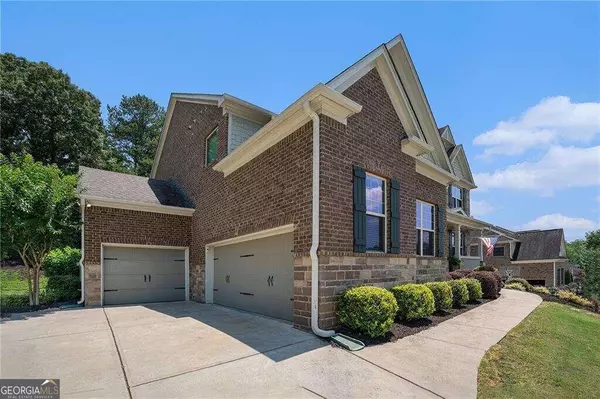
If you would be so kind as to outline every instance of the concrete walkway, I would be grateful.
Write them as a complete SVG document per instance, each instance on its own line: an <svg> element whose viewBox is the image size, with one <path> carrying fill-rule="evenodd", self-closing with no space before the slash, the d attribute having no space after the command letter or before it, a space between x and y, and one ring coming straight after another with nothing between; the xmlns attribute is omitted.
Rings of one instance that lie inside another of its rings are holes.
<svg viewBox="0 0 600 399"><path fill-rule="evenodd" d="M518 324L542 302L540 297L534 294L510 290L502 290L500 298L442 323L430 329L392 343L368 347L354 354L430 392L445 398L475 398L477 394L477 375L480 362L487 350L502 339L510 330Z"/></svg>
<svg viewBox="0 0 600 399"><path fill-rule="evenodd" d="M498 341L540 303L539 296L513 291L503 291L501 298L472 310L421 333L392 343L366 348L358 352L349 352L332 346L312 334L296 330L289 324L226 308L189 302L38 312L16 315L0 324L0 378L61 378L61 398L138 398L257 397L396 398L475 397L478 365L485 351Z"/></svg>

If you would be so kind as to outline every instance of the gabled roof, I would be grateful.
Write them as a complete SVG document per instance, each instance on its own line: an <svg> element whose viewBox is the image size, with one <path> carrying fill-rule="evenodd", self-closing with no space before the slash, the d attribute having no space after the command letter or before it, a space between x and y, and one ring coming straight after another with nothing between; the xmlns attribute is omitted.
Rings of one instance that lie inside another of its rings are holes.
<svg viewBox="0 0 600 399"><path fill-rule="evenodd" d="M552 260L565 258L565 254L561 253L564 246L564 234L563 229L554 229L550 230L533 230L516 232L517 238L520 242L516 245L514 259L515 261L544 260Z"/></svg>
<svg viewBox="0 0 600 399"><path fill-rule="evenodd" d="M410 152L417 157L418 167L428 169L442 179L453 181L451 174L451 165L432 113L430 106L405 43L400 34L390 41L379 46L348 68L328 82L327 85L338 91L342 92L372 69L377 68L388 94L409 137L405 144L409 144L413 147ZM427 153L431 155L426 157L419 156Z"/></svg>
<svg viewBox="0 0 600 399"><path fill-rule="evenodd" d="M452 168L452 173L460 178L461 182L466 183L470 186L469 189L473 189L477 187L475 184L473 176L462 144L461 144L454 147L449 157Z"/></svg>
<svg viewBox="0 0 600 399"><path fill-rule="evenodd" d="M155 177L157 169L168 130L175 106L178 101L217 106L223 108L223 114L230 112L260 124L265 125L278 114L226 93L220 94L190 93L172 93L169 100L164 123L152 166L151 177Z"/></svg>
<svg viewBox="0 0 600 399"><path fill-rule="evenodd" d="M81 175L78 188L81 198L99 201L133 205L138 204L150 207L184 208L193 210L193 206L183 192L172 182L161 180L85 167L81 166L79 170Z"/></svg>

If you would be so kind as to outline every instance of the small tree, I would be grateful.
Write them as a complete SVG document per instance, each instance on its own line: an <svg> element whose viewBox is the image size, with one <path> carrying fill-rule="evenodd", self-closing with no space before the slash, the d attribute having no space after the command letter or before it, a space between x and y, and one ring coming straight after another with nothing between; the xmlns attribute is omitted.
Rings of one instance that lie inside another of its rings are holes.
<svg viewBox="0 0 600 399"><path fill-rule="evenodd" d="M62 245L72 237L73 233L79 226L76 191L77 176L64 174L56 165L46 166L34 161L31 155L13 156L10 162L5 156L0 156L0 203L2 246L4 255L11 250L18 253L27 269L30 305L39 305L39 275L46 256L54 248Z"/></svg>

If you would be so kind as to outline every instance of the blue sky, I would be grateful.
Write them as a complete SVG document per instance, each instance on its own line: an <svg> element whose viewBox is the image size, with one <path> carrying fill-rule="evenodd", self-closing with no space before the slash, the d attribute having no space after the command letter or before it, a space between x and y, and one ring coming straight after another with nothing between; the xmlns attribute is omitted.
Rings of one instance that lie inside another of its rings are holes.
<svg viewBox="0 0 600 399"><path fill-rule="evenodd" d="M457 142L463 143L479 188L472 193L474 215L511 229L565 227L568 239L582 237L585 231L600 227L600 23L599 3L260 3L64 2L60 3L2 2L1 50L38 61L44 60L68 73L76 84L97 95L104 107L117 104L121 96L143 93L166 105L170 92L229 93L278 112L318 82L325 82L374 48L399 33L404 35L439 126L450 124Z"/></svg>

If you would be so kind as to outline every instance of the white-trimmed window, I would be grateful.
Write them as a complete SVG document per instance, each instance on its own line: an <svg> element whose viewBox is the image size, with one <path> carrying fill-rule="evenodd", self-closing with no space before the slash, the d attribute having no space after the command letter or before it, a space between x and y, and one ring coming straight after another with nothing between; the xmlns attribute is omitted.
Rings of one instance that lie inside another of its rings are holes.
<svg viewBox="0 0 600 399"><path fill-rule="evenodd" d="M365 182L366 198L366 250L369 251L386 252L386 184L385 180L377 176L373 175L367 173Z"/></svg>
<svg viewBox="0 0 600 399"><path fill-rule="evenodd" d="M477 244L470 244L469 247L469 256L479 256L479 245Z"/></svg>
<svg viewBox="0 0 600 399"><path fill-rule="evenodd" d="M426 256L433 256L435 252L435 206L424 201L417 200L416 205L416 220L417 242L417 247L416 251L417 255Z"/></svg>
<svg viewBox="0 0 600 399"><path fill-rule="evenodd" d="M505 248L504 244L502 244L498 246L494 246L493 251L493 256L496 257L501 257L505 256Z"/></svg>
<svg viewBox="0 0 600 399"><path fill-rule="evenodd" d="M217 158L218 146L218 128L215 128L211 133L206 139L205 144L205 165L207 166L214 162Z"/></svg>
<svg viewBox="0 0 600 399"><path fill-rule="evenodd" d="M459 187L454 185L451 185L450 193L451 195L451 208L462 208L463 204L463 192L462 188Z"/></svg>

